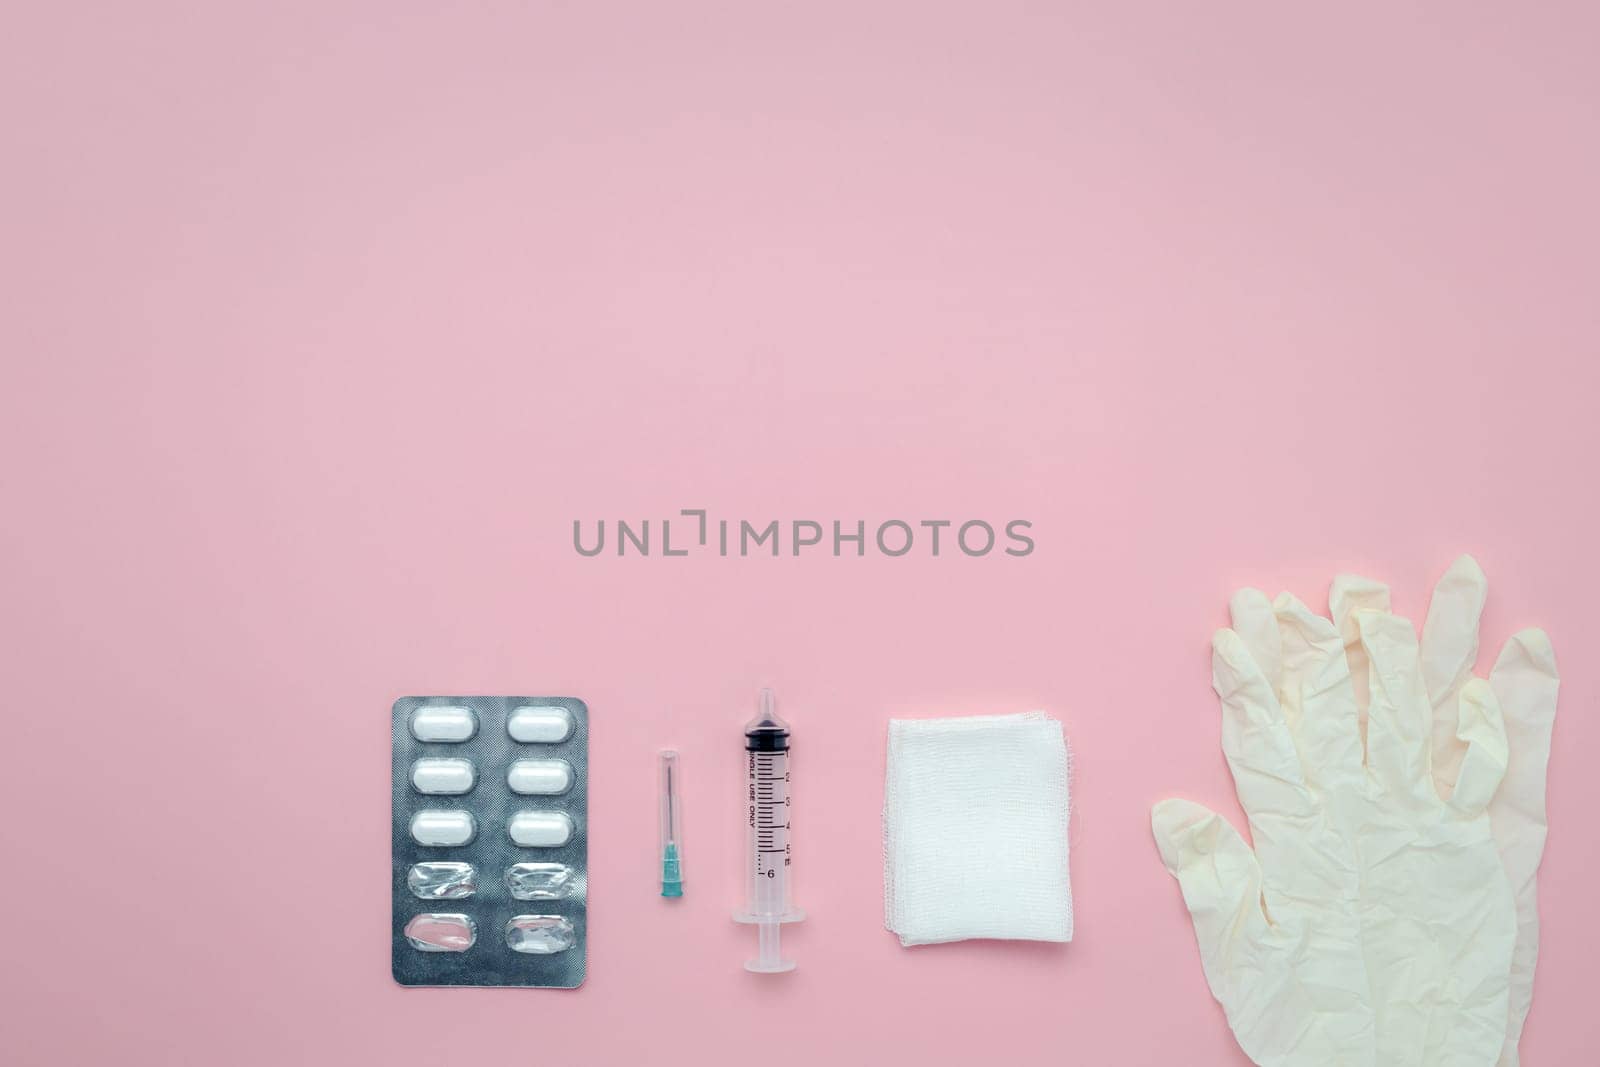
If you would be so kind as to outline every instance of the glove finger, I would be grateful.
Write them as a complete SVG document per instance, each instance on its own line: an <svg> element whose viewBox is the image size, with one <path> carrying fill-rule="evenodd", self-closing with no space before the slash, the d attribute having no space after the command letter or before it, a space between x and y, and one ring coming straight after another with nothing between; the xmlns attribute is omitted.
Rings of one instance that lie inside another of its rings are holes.
<svg viewBox="0 0 1600 1067"><path fill-rule="evenodd" d="M1167 871L1178 879L1193 925L1210 987L1219 1000L1224 1000L1224 984L1228 962L1243 942L1252 942L1264 936L1268 925L1261 904L1261 871L1256 857L1231 824L1206 807L1181 799L1168 799L1153 806L1151 819L1152 831Z"/></svg>
<svg viewBox="0 0 1600 1067"><path fill-rule="evenodd" d="M1357 705L1343 641L1333 621L1313 613L1301 600L1282 593L1273 606L1280 630L1283 670L1279 694L1285 717L1296 741L1307 781L1328 807L1354 798L1360 789L1364 773L1363 756Z"/></svg>
<svg viewBox="0 0 1600 1067"><path fill-rule="evenodd" d="M1508 741L1509 761L1503 785L1490 807L1492 824L1514 890L1534 878L1542 853L1546 829L1546 776L1559 688L1559 676L1554 653L1546 634L1537 628L1521 631L1506 642L1488 679L1502 707Z"/></svg>
<svg viewBox="0 0 1600 1067"><path fill-rule="evenodd" d="M1432 728L1432 765L1434 778L1440 797L1452 797L1466 750L1458 736L1459 689L1468 681L1479 651L1479 623L1487 595L1487 580L1477 562L1468 554L1458 558L1436 584L1421 635L1420 648L1423 678L1434 712Z"/></svg>
<svg viewBox="0 0 1600 1067"><path fill-rule="evenodd" d="M1505 775L1508 760L1506 731L1499 702L1490 684L1482 679L1472 677L1461 690L1458 701L1457 738L1464 749L1459 774L1449 798L1449 805L1464 816L1476 816L1486 809Z"/></svg>
<svg viewBox="0 0 1600 1067"><path fill-rule="evenodd" d="M1356 646L1359 640L1359 633L1354 620L1355 613L1362 610L1391 611L1390 591L1387 585L1376 580L1350 574L1341 574L1334 578L1329 590L1329 601L1331 617L1350 648Z"/></svg>
<svg viewBox="0 0 1600 1067"><path fill-rule="evenodd" d="M1384 583L1354 575L1338 575L1332 582L1329 596L1331 616L1343 639L1357 705L1359 732L1365 744L1368 731L1369 697L1369 666L1366 654L1361 644L1355 616L1361 610L1390 611L1390 591Z"/></svg>
<svg viewBox="0 0 1600 1067"><path fill-rule="evenodd" d="M1249 655L1261 670L1274 692L1278 692L1282 670L1282 648L1278 622L1271 603L1262 591L1252 588L1244 588L1235 593L1230 602L1230 614L1233 631L1239 636Z"/></svg>
<svg viewBox="0 0 1600 1067"><path fill-rule="evenodd" d="M1239 636L1231 630L1217 630L1213 640L1213 684L1222 702L1222 745L1234 777L1241 805L1250 819L1258 847L1269 848L1268 841L1282 840L1286 832L1292 835L1294 827L1283 825L1313 816L1316 805L1305 782L1297 750L1275 694Z"/></svg>
<svg viewBox="0 0 1600 1067"><path fill-rule="evenodd" d="M1424 681L1430 698L1436 705L1466 681L1476 661L1479 648L1479 622L1487 596L1487 578L1473 556L1463 555L1456 559L1435 585L1422 631L1420 643Z"/></svg>
<svg viewBox="0 0 1600 1067"><path fill-rule="evenodd" d="M1502 649L1488 679L1503 708L1508 739L1509 761L1504 783L1490 806L1491 827L1515 895L1518 930L1510 971L1510 1009L1506 1040L1499 1067L1517 1067L1517 1046L1530 1005L1538 955L1539 929L1536 875L1546 839L1546 774L1559 687L1559 676L1553 650L1543 630L1529 629L1514 635Z"/></svg>
<svg viewBox="0 0 1600 1067"><path fill-rule="evenodd" d="M1369 717L1367 744L1367 766L1383 788L1397 795L1437 797L1431 778L1431 709L1421 677L1417 637L1409 620L1379 610L1360 610L1354 613L1362 649L1368 661Z"/></svg>

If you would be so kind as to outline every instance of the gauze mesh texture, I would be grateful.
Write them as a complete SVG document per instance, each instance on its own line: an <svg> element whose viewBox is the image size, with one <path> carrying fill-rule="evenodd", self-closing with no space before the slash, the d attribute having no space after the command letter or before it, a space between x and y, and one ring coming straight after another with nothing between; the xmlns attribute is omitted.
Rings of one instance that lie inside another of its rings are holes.
<svg viewBox="0 0 1600 1067"><path fill-rule="evenodd" d="M974 939L1005 939L1070 942L1073 922L1068 862L1069 752L1061 724L1038 711L1024 714L890 722L884 809L885 923L908 946Z"/></svg>

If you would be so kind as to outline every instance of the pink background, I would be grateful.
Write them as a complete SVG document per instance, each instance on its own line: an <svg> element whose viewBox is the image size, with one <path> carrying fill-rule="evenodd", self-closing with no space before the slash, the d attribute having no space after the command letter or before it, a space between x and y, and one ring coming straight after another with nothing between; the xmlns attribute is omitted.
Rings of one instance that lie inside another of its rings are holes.
<svg viewBox="0 0 1600 1067"><path fill-rule="evenodd" d="M1242 1064L1204 980L1179 896L1149 841L1148 805L1172 793L1231 806L1206 649L1232 589L1248 582L1320 599L1339 568L1385 577L1408 612L1458 551L1473 550L1491 575L1487 650L1525 623L1549 628L1564 670L1541 893L1546 934L1525 1063L1569 1065L1595 1048L1596 844L1595 496L1600 19L1584 4L1358 4L1290 15L1278 4L888 4L37 3L11 12L0 48L4 149L3 632L6 683L0 1016L8 1063L727 1062L780 1039L763 1062ZM594 712L590 981L573 993L398 989L389 978L388 707L402 693L581 694ZM1035 708L1061 716L1077 754L1072 852L1079 935L1070 947L979 943L905 951L882 928L879 823L886 718ZM572 520L660 518L691 506L733 519L1031 518L1039 549L1029 558L580 559L570 546ZM751 933L727 920L741 893L737 734L760 684L775 685L796 728L798 973L776 981L743 973ZM684 750L687 899L655 897L654 750Z"/></svg>

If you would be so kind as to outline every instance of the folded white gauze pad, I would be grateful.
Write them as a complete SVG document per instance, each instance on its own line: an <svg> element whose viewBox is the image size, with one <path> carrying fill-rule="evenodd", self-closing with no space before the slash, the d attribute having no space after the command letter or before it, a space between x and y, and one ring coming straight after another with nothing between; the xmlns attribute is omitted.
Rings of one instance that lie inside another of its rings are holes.
<svg viewBox="0 0 1600 1067"><path fill-rule="evenodd" d="M1069 942L1073 927L1068 863L1068 752L1061 724L1039 712L1002 716L890 721L884 813L885 922L906 946L981 938Z"/></svg>

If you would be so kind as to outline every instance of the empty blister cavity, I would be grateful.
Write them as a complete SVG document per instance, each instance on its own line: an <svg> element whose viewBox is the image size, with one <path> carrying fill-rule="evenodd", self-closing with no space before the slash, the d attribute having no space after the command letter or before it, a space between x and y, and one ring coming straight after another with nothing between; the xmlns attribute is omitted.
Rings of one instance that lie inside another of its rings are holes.
<svg viewBox="0 0 1600 1067"><path fill-rule="evenodd" d="M410 721L410 731L417 740L424 742L457 743L467 741L476 734L478 722L477 717L471 708L457 705L447 706L419 706L412 714Z"/></svg>
<svg viewBox="0 0 1600 1067"><path fill-rule="evenodd" d="M560 743L566 741L573 732L574 720L570 709L556 705L528 705L514 708L507 719L508 734L516 741L526 743Z"/></svg>
<svg viewBox="0 0 1600 1067"><path fill-rule="evenodd" d="M476 822L471 813L463 810L425 810L415 813L410 824L411 837L420 845L435 847L461 846L469 843L476 837Z"/></svg>
<svg viewBox="0 0 1600 1067"><path fill-rule="evenodd" d="M412 786L420 793L431 795L460 795L471 790L476 780L476 772L472 761L462 758L426 758L416 760L412 766Z"/></svg>
<svg viewBox="0 0 1600 1067"><path fill-rule="evenodd" d="M515 793L522 795L558 795L567 792L573 784L573 769L567 761L559 759L519 759L512 763L508 772L508 786Z"/></svg>
<svg viewBox="0 0 1600 1067"><path fill-rule="evenodd" d="M554 915L516 915L509 920L505 928L506 945L515 952L538 955L549 955L570 949L576 942L576 934L572 922L565 917Z"/></svg>
<svg viewBox="0 0 1600 1067"><path fill-rule="evenodd" d="M414 916L406 925L404 932L407 939L414 948L426 952L463 952L472 947L476 939L476 924L470 916L462 913L425 913Z"/></svg>
<svg viewBox="0 0 1600 1067"><path fill-rule="evenodd" d="M574 872L570 866L561 863L543 862L526 862L512 865L505 873L505 884L513 899L521 901L559 899L567 895L572 885Z"/></svg>
<svg viewBox="0 0 1600 1067"><path fill-rule="evenodd" d="M407 876L408 887L413 895L421 899L463 899L473 895L477 888L477 872L472 864L463 862L424 862L415 864L410 869Z"/></svg>
<svg viewBox="0 0 1600 1067"><path fill-rule="evenodd" d="M518 845L524 847L559 847L565 845L572 837L574 830L572 819L563 811L523 811L515 814L509 822L508 829L511 839Z"/></svg>

